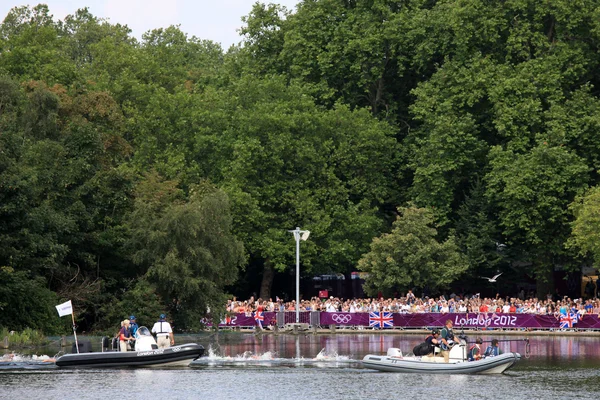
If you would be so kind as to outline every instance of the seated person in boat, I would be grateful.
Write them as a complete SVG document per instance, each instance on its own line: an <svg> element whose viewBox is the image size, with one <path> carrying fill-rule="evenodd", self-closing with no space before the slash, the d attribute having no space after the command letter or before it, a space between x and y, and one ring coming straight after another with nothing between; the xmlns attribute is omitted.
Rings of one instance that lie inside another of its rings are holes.
<svg viewBox="0 0 600 400"><path fill-rule="evenodd" d="M424 356L433 355L435 347L439 347L440 343L439 334L439 330L433 329L431 335L427 336L424 342L418 345L413 348L413 354L416 356Z"/></svg>
<svg viewBox="0 0 600 400"><path fill-rule="evenodd" d="M438 329L433 329L431 335L427 337L425 341L429 346L431 350L430 352L434 352L434 348L440 346L441 342L440 337L439 338L440 333Z"/></svg>
<svg viewBox="0 0 600 400"><path fill-rule="evenodd" d="M126 319L121 323L121 328L119 332L119 336L120 350L121 351L123 352L128 351L128 342L136 339L131 335L130 326L130 320Z"/></svg>
<svg viewBox="0 0 600 400"><path fill-rule="evenodd" d="M498 341L497 339L493 339L490 346L487 347L485 351L484 356L487 357L497 356L503 353L502 350L499 349L498 345Z"/></svg>
<svg viewBox="0 0 600 400"><path fill-rule="evenodd" d="M450 350L454 343L454 335L452 329L453 323L449 318L446 322L444 327L441 332L441 344L440 346L442 350L442 355L444 356L444 360L447 364L449 361L449 354Z"/></svg>
<svg viewBox="0 0 600 400"><path fill-rule="evenodd" d="M468 360L471 361L476 361L481 359L483 354L481 347L481 345L483 342L481 338L477 338L475 344L469 349L468 356Z"/></svg>

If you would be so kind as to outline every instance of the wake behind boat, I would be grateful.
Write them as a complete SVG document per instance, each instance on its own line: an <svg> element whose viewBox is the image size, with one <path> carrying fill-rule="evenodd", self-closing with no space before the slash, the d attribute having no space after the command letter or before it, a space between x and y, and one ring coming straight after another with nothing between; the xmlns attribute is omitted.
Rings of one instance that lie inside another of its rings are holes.
<svg viewBox="0 0 600 400"><path fill-rule="evenodd" d="M135 347L135 351L122 352L118 351L110 351L66 354L60 357L56 360L56 366L61 367L94 368L117 367L145 367L168 366L188 366L190 362L200 357L204 354L204 346L194 343L179 345L164 349L159 349L149 330L145 327L138 328L138 335Z"/></svg>
<svg viewBox="0 0 600 400"><path fill-rule="evenodd" d="M422 356L402 356L400 349L394 348L388 349L387 355L366 355L362 362L365 368L386 372L419 373L447 373L470 374L499 374L504 372L510 368L520 360L521 354L510 352L491 357L487 357L476 361L467 361L467 345L465 339L460 339L458 344L455 344L450 351L449 359L448 363L444 362L444 358L436 355Z"/></svg>

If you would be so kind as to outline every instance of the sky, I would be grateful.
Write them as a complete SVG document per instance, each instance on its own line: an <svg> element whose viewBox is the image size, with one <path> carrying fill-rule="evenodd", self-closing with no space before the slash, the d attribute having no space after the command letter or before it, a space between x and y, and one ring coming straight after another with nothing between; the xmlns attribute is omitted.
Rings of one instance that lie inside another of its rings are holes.
<svg viewBox="0 0 600 400"><path fill-rule="evenodd" d="M101 18L107 18L111 24L125 24L132 30L132 35L140 39L143 33L152 29L165 28L171 25L179 25L182 32L187 33L188 37L195 36L201 39L207 39L221 44L224 50L241 41L238 31L243 25L241 18L249 13L252 7L258 0L44 0L29 2L22 0L0 0L0 20L4 20L11 8L21 6L34 6L40 3L47 4L55 20L63 20L66 15L74 14L77 9L87 7L92 15ZM263 3L276 3L293 10L299 0L259 0Z"/></svg>

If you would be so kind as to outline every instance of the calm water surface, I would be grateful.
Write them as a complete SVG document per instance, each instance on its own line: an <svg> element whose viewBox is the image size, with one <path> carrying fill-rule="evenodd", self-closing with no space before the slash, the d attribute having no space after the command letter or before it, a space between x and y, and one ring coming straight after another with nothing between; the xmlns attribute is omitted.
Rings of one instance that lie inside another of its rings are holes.
<svg viewBox="0 0 600 400"><path fill-rule="evenodd" d="M197 342L210 349L210 354L191 368L161 369L65 370L50 367L32 367L28 369L0 368L0 399L101 399L121 397L145 399L319 399L438 399L553 399L557 398L580 399L600 399L600 337L530 337L531 356L503 375L430 375L383 373L361 368L359 361L367 353L383 353L389 347L398 347L408 352L424 338L419 335L343 334L333 335L260 335L237 333L176 338L178 343ZM517 341L500 343L503 351L515 351L525 354L525 342L519 337L497 337ZM484 340L490 340L492 336L483 336Z"/></svg>

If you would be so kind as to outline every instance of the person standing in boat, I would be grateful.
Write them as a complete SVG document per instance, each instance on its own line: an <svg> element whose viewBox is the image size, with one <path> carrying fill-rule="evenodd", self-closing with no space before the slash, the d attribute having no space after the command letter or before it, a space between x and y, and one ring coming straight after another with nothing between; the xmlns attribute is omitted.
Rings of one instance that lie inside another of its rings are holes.
<svg viewBox="0 0 600 400"><path fill-rule="evenodd" d="M446 363L450 362L449 361L449 354L450 350L454 343L454 335L452 330L453 324L449 318L446 322L444 327L441 332L441 344L440 346L442 350L442 354Z"/></svg>
<svg viewBox="0 0 600 400"><path fill-rule="evenodd" d="M490 357L497 356L503 353L502 350L499 349L498 344L499 343L497 339L493 339L491 342L491 345L487 347L485 352L484 355L486 357Z"/></svg>
<svg viewBox="0 0 600 400"><path fill-rule="evenodd" d="M169 348L170 346L175 344L174 337L170 323L166 321L166 318L165 314L161 314L158 321L154 325L151 332L156 334L158 348Z"/></svg>
<svg viewBox="0 0 600 400"><path fill-rule="evenodd" d="M139 327L137 323L136 318L134 315L131 315L130 318L130 328L131 336L135 338Z"/></svg>
<svg viewBox="0 0 600 400"><path fill-rule="evenodd" d="M481 338L477 338L475 344L469 349L468 356L468 360L471 361L476 361L481 359L482 357L482 352L481 345L483 342Z"/></svg>
<svg viewBox="0 0 600 400"><path fill-rule="evenodd" d="M128 351L128 344L131 340L135 340L135 338L131 336L130 325L130 320L126 319L121 323L121 328L119 332L119 336L120 352L124 352Z"/></svg>
<svg viewBox="0 0 600 400"><path fill-rule="evenodd" d="M139 327L136 321L136 317L132 314L129 319L130 323L129 330L132 338L137 338L136 334ZM134 350L134 345L132 342L128 342L128 350Z"/></svg>

